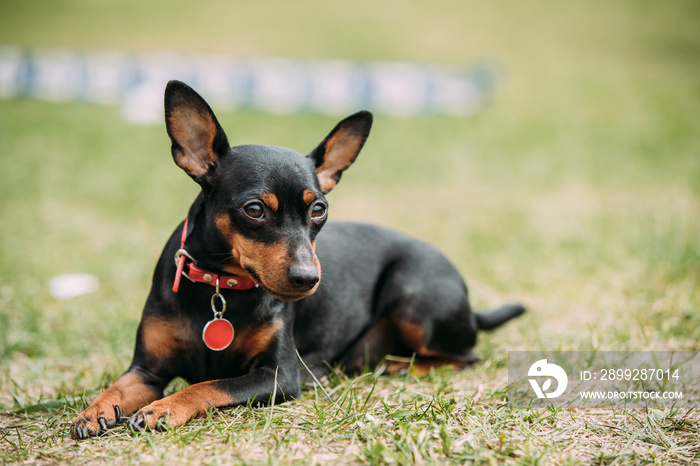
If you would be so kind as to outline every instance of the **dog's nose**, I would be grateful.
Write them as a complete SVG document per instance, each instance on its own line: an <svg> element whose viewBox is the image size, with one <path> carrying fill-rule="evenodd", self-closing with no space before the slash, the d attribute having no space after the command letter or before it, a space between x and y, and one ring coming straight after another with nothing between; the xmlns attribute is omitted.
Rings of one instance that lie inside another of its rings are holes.
<svg viewBox="0 0 700 466"><path fill-rule="evenodd" d="M319 273L315 266L293 266L289 268L288 276L290 281L297 290L302 291L307 291L313 288L319 281Z"/></svg>

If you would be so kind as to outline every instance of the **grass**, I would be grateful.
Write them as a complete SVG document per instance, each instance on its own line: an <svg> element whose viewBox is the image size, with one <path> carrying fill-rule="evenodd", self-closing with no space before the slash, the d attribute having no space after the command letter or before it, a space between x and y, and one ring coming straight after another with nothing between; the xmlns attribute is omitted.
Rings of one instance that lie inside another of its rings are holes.
<svg viewBox="0 0 700 466"><path fill-rule="evenodd" d="M431 462L490 464L494 463L525 464L555 463L560 464L629 464L691 461L698 454L697 439L698 430L693 416L676 412L613 412L597 413L514 410L501 403L480 399L489 375L478 369L479 389L450 386L454 375L444 371L431 374L423 379L378 377L372 373L353 379L342 378L327 384L333 401L329 402L318 390L309 390L301 401L263 409L237 408L224 413L212 413L206 418L162 434L149 433L134 435L121 426L104 438L84 442L68 442L64 440L65 419L59 414L30 417L7 425L2 432L9 460L74 461L81 458L105 462L117 460L127 463L150 461L170 464L259 462L302 463L352 462L409 464Z"/></svg>
<svg viewBox="0 0 700 466"><path fill-rule="evenodd" d="M68 421L128 366L141 308L159 250L197 192L194 184L171 162L164 127L134 127L124 122L115 108L27 101L0 101L0 453L3 462L248 463L339 463L676 464L698 462L698 413L654 410L523 410L509 406L504 394L508 350L700 350L700 58L700 8L693 2L623 2L571 5L555 2L476 4L441 0L423 5L361 1L342 9L329 2L277 3L274 10L253 3L93 2L0 2L0 44L141 50L468 63L485 58L502 63L507 76L492 102L474 117L395 119L379 116L364 152L330 197L332 217L378 222L426 239L444 251L465 275L478 309L518 300L529 306L530 314L480 339L478 349L485 362L463 372L437 371L423 378L379 376L375 371L354 379L337 374L322 382L330 400L317 388L307 389L300 401L263 409L236 408L163 434L132 435L123 426L104 438L76 443L67 434ZM232 143L270 143L309 151L336 121L317 115L272 115L243 111L218 115ZM66 301L52 299L45 284L50 277L65 272L90 272L101 279L99 292Z"/></svg>

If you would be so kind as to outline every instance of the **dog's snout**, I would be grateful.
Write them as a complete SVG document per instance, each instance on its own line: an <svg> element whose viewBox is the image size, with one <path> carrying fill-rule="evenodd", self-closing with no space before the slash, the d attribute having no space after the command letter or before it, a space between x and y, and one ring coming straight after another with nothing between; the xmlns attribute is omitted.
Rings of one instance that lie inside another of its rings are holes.
<svg viewBox="0 0 700 466"><path fill-rule="evenodd" d="M288 275L290 281L295 288L299 291L307 291L312 289L320 280L319 273L316 267L312 266L293 266L289 268Z"/></svg>

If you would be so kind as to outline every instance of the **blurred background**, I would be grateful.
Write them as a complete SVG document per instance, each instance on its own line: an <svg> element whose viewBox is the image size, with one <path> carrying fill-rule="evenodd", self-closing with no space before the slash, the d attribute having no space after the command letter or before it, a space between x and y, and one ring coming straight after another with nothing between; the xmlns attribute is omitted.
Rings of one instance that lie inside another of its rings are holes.
<svg viewBox="0 0 700 466"><path fill-rule="evenodd" d="M164 80L188 76L214 108L232 144L255 143L287 146L307 154L343 116L365 106L378 114L371 135L359 159L329 198L331 218L377 222L422 237L446 253L463 273L478 309L518 300L530 309L529 315L482 339L480 351L493 367L504 367L507 350L654 349L700 350L700 4L693 1L556 2L390 1L224 1L2 0L0 8L0 168L0 408L16 406L97 385L102 373L117 374L128 365L140 312L159 251L197 193L197 186L172 163L160 108ZM112 70L139 69L150 86L97 98L86 92L88 80L68 91L50 92L51 83L72 82L70 65L96 61ZM99 279L99 288L90 294L62 300L49 293L48 279L65 273L87 273ZM302 102L273 105L296 94L282 75L323 84L338 105L322 107ZM235 100L220 77L238 72L247 76ZM267 106L251 94L250 82L268 82Z"/></svg>

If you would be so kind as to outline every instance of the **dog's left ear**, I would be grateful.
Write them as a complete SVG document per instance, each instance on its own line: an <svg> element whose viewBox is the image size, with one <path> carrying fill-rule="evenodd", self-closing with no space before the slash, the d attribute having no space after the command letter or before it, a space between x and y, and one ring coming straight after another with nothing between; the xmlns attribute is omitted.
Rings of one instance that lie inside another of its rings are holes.
<svg viewBox="0 0 700 466"><path fill-rule="evenodd" d="M369 111L360 111L339 122L326 138L308 156L315 165L321 189L324 194L333 189L341 177L343 171L353 163L363 146L368 136L372 125L373 117Z"/></svg>
<svg viewBox="0 0 700 466"><path fill-rule="evenodd" d="M172 142L171 150L174 161L179 166L204 188L209 185L211 176L218 165L219 159L228 152L229 146L227 138L211 109L204 99L185 83L173 80L168 83L165 90L165 118L167 132Z"/></svg>

